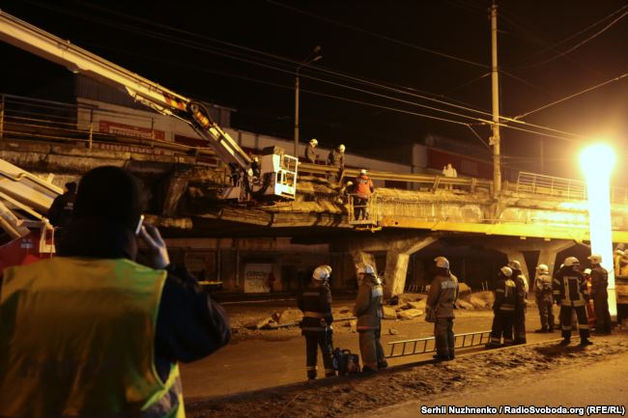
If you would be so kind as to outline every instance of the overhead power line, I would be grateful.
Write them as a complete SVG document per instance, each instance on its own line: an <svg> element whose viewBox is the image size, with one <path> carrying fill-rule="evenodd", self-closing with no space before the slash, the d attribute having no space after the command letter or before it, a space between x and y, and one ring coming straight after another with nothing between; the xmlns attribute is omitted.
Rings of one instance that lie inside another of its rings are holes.
<svg viewBox="0 0 628 418"><path fill-rule="evenodd" d="M628 76L628 73L625 73L620 76L614 78L589 88L548 104L536 109L519 115L514 117L513 119L519 120L532 114L537 112L548 108L576 97L606 85L620 80Z"/></svg>
<svg viewBox="0 0 628 418"><path fill-rule="evenodd" d="M577 44L567 50L560 53L550 58L541 61L537 63L518 67L518 69L525 69L537 67L546 64L566 55L574 51L597 37L603 33L625 17L628 13L628 11L626 11L617 18L600 30Z"/></svg>
<svg viewBox="0 0 628 418"><path fill-rule="evenodd" d="M420 46L388 36L377 33L338 21L322 16L273 0L265 0L269 3L292 11L301 14L330 23L334 25L346 28L397 44L452 60L483 68L488 69L488 65L479 63L463 58L458 57L438 51Z"/></svg>
<svg viewBox="0 0 628 418"><path fill-rule="evenodd" d="M278 67L276 63L268 64L269 60L264 58L262 62L254 61L260 57L247 58L245 54L224 50L224 48L213 47L189 40L182 40L166 34L123 24L117 21L113 22L102 18L98 19L88 15L84 15L73 10L62 11L58 8L34 3L40 6L58 12L65 13L106 25L119 28L183 46L219 55L293 75L293 69ZM551 137L569 140L575 138L583 138L579 135L551 128L532 124L506 117L502 117L503 122L499 123L503 127ZM491 121L476 117L465 115L386 95L303 74L303 77L310 78L321 82L404 103L429 109L438 112L443 112L456 116L477 121L483 124L490 124ZM358 82L373 85L383 89L387 89L447 105L487 115L487 112L470 109L443 101L375 83L352 76L316 67L312 67L316 70L326 72L338 77L342 77ZM408 111L404 109L396 109L404 113L468 126L469 122L457 121L431 115L426 115ZM297 63L296 61L262 52L264 56L276 58L284 62ZM521 124L525 124L526 128L515 127L508 125L508 122ZM340 98L340 96L326 94L317 92L310 93L329 97ZM343 100L363 104L367 103L357 100L344 98ZM549 134L532 130L531 128L546 130L553 133ZM242 49L256 51L236 44L226 43ZM384 109L393 110L392 106L382 106L371 104ZM137 20L143 19L128 16L119 12L114 13ZM203 36L180 30L196 37L202 38ZM563 137L554 134L567 135Z"/></svg>

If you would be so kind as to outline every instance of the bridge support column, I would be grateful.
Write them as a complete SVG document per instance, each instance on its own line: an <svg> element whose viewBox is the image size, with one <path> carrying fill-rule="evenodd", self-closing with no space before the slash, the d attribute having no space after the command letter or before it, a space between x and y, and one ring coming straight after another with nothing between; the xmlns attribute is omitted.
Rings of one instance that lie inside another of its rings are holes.
<svg viewBox="0 0 628 418"><path fill-rule="evenodd" d="M536 271L528 271L523 252L526 251L539 251L540 253L535 266L539 264L546 264L552 273L555 265L560 264L563 260L556 260L557 254L562 251L573 246L573 241L557 240L540 242L527 240L516 244L508 244L497 247L493 247L497 250L506 254L509 260L515 259L521 262L522 268L522 273L527 277L530 282L535 278Z"/></svg>
<svg viewBox="0 0 628 418"><path fill-rule="evenodd" d="M386 261L386 267L384 276L386 280L385 290L385 297L390 297L404 293L408 266L410 255L437 241L438 237L426 236L417 238L400 240L391 243L387 252Z"/></svg>
<svg viewBox="0 0 628 418"><path fill-rule="evenodd" d="M388 297L404 293L409 259L410 254L404 252L400 252L396 250L389 250L386 256L386 267L384 276L386 279L385 292L385 296Z"/></svg>
<svg viewBox="0 0 628 418"><path fill-rule="evenodd" d="M386 283L384 291L385 297L389 297L403 293L405 288L406 277L410 255L435 242L439 237L428 235L413 236L408 234L404 236L390 237L379 239L371 238L357 242L347 243L347 249L353 260L354 264L367 263L375 267L375 260L372 252L386 251L386 264L384 272L379 272L380 276L383 273Z"/></svg>
<svg viewBox="0 0 628 418"><path fill-rule="evenodd" d="M545 244L542 248L540 252L539 259L537 264L545 264L548 266L550 273L554 271L555 265L561 265L563 260L557 260L557 254L562 251L575 245L572 241L564 242L558 241L560 242L549 242Z"/></svg>

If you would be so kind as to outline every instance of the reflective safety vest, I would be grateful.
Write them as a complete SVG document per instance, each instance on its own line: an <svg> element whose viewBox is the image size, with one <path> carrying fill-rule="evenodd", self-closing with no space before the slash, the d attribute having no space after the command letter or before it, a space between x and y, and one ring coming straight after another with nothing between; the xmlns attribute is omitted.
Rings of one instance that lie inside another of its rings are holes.
<svg viewBox="0 0 628 418"><path fill-rule="evenodd" d="M27 265L5 269L0 299L0 416L13 417L185 417L178 365L172 363L168 381L163 382L156 371L154 355L155 333L159 304L167 273L161 270L154 270L125 259L110 260L58 257Z"/></svg>

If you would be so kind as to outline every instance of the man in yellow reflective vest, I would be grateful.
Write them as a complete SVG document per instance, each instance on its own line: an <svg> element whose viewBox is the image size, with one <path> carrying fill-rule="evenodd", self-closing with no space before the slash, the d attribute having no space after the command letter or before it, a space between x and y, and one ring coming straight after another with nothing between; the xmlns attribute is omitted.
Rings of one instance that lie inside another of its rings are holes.
<svg viewBox="0 0 628 418"><path fill-rule="evenodd" d="M0 417L136 417L185 417L178 362L190 362L204 357L228 343L230 336L229 324L223 309L201 291L196 280L185 271L170 264L166 246L157 229L140 223L144 201L139 183L133 176L118 167L99 167L88 172L81 180L74 208L74 220L67 228L58 257L4 270L0 298ZM137 233L148 248L143 265L134 261L138 254Z"/></svg>

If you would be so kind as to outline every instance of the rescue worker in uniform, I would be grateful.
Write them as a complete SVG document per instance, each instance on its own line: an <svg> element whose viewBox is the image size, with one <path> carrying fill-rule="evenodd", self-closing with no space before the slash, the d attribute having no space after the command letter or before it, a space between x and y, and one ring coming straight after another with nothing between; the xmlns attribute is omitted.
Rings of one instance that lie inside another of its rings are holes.
<svg viewBox="0 0 628 418"><path fill-rule="evenodd" d="M514 320L513 326L514 330L513 341L514 344L526 344L526 335L525 320L527 300L527 296L529 288L527 278L522 274L521 265L518 260L511 260L508 265L513 270L512 278L515 283L517 291L517 296L515 305Z"/></svg>
<svg viewBox="0 0 628 418"><path fill-rule="evenodd" d="M454 305L457 299L459 291L458 280L450 271L449 261L444 256L439 256L434 259L435 265L435 276L431 283L426 303L426 308L436 312L434 330L436 349L436 355L433 357L439 360L453 360L455 357L455 345L453 328L454 316Z"/></svg>
<svg viewBox="0 0 628 418"><path fill-rule="evenodd" d="M594 305L594 311L596 320L595 329L596 334L611 334L611 321L608 303L608 294L607 290L608 286L608 273L606 269L601 266L602 256L598 254L593 254L588 258L591 263L591 295Z"/></svg>
<svg viewBox="0 0 628 418"><path fill-rule="evenodd" d="M554 322L553 305L552 280L550 275L548 266L544 264L537 265L537 273L534 284L535 294L536 301L540 316L541 328L534 332L546 333L553 332Z"/></svg>
<svg viewBox="0 0 628 418"><path fill-rule="evenodd" d="M316 146L317 148L318 143L317 139L312 139L310 140L305 152L305 155L307 162L314 164L315 164L318 159L318 155L316 151Z"/></svg>
<svg viewBox="0 0 628 418"><path fill-rule="evenodd" d="M333 365L333 354L332 328L333 318L331 306L332 301L331 292L328 281L331 274L331 267L322 264L314 270L310 284L306 287L298 300L298 307L303 313L303 318L301 324L301 331L306 340L306 367L308 380L314 380L317 376L317 355L319 346L322 353L325 370L325 377L335 376L335 371Z"/></svg>
<svg viewBox="0 0 628 418"><path fill-rule="evenodd" d="M337 148L331 151L328 155L327 161L327 165L333 166L337 168L337 173L332 173L328 176L328 180L331 181L339 182L342 178L345 166L345 145L340 144Z"/></svg>
<svg viewBox="0 0 628 418"><path fill-rule="evenodd" d="M361 355L363 363L363 372L367 373L372 372L377 372L379 368L384 368L388 366L380 340L381 332L381 320L383 316L382 304L383 294L383 287L380 278L376 276L375 269L369 264L357 265L357 272L359 284L358 293L353 311L354 315L358 317L357 324L357 330L359 334L359 342Z"/></svg>
<svg viewBox="0 0 628 418"><path fill-rule="evenodd" d="M142 190L137 180L119 167L104 166L93 169L82 177L76 199L72 224L68 226L57 257L5 270L0 302L0 417L132 417L185 417L178 362L190 362L205 357L228 343L230 336L229 323L224 312L185 270L170 264L166 246L157 229L149 225L141 226ZM148 248L141 266L135 261L138 251L137 232Z"/></svg>
<svg viewBox="0 0 628 418"><path fill-rule="evenodd" d="M571 342L572 324L572 311L575 311L577 316L581 340L580 345L585 346L592 344L589 338L589 329L585 305L589 300L589 296L587 288L587 284L582 274L578 271L579 261L576 257L571 256L566 258L563 266L556 274L553 281L553 289L554 299L560 307L560 318L563 341L559 344L565 346Z"/></svg>
<svg viewBox="0 0 628 418"><path fill-rule="evenodd" d="M513 345L513 339L512 335L514 315L517 293L515 282L512 279L513 272L510 267L505 266L500 269L495 286L495 300L493 305L494 317L492 327L490 340L486 347L491 348L502 347L502 336L503 338L503 345Z"/></svg>

